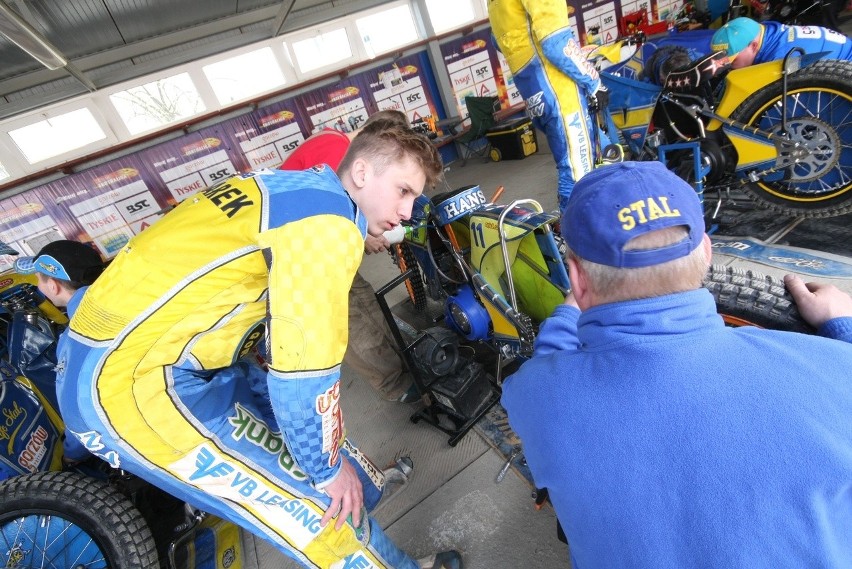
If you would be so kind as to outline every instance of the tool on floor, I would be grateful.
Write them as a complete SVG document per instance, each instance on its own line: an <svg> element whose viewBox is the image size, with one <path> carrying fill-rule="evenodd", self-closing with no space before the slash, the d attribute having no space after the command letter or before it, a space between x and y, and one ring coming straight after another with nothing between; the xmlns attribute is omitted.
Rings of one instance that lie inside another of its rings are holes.
<svg viewBox="0 0 852 569"><path fill-rule="evenodd" d="M500 471L497 475L495 479L495 483L500 483L504 478L510 467L512 462L517 456L521 454L521 447L515 446L510 454L508 459Z"/></svg>

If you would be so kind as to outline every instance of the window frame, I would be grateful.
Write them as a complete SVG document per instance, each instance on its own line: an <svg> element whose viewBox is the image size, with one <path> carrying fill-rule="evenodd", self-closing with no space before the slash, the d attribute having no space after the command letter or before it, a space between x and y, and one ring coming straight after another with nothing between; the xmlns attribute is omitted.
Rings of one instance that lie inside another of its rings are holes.
<svg viewBox="0 0 852 569"><path fill-rule="evenodd" d="M131 84L125 83L103 91L104 99L120 122L123 129L127 132L130 139L141 137L151 133L167 129L181 123L214 111L222 107L218 102L197 61L190 64L185 64L167 69L168 75L156 74L150 74L135 80ZM205 107L201 110L190 115L182 116L167 123L157 125L137 131L132 131L124 116L114 102L113 96L133 89L140 88L160 80L166 80L184 74L188 77L198 98Z"/></svg>
<svg viewBox="0 0 852 569"><path fill-rule="evenodd" d="M282 53L276 50L274 45L267 42L261 45L255 44L236 50L226 52L215 57L209 57L197 62L200 71L205 83L210 89L216 101L218 108L231 106L242 102L259 98L266 94L281 90L291 85L291 80L281 65ZM222 101L219 97L214 84L209 77L205 68L214 65L222 63L233 59L264 50L268 50L274 61L275 67L280 73L282 82L274 86L228 101ZM195 85L201 95L202 89L197 85ZM226 53L228 57L221 57Z"/></svg>
<svg viewBox="0 0 852 569"><path fill-rule="evenodd" d="M75 100L36 110L4 121L2 126L3 134L13 152L8 153L15 156L20 160L20 164L5 165L10 171L18 166L26 170L39 170L43 168L62 163L77 157L92 153L114 146L120 142L105 115L101 112L96 98L82 97ZM81 110L87 110L104 135L104 138L90 142L55 155L31 162L24 150L20 148L11 135L12 131L28 127L43 121L62 116ZM11 181L16 178L12 176L0 181L0 185Z"/></svg>
<svg viewBox="0 0 852 569"><path fill-rule="evenodd" d="M357 45L353 45L353 37L360 38L354 23L350 18L325 23L320 26L291 33L278 38L287 51L295 72L299 81L302 81L343 69L358 62L366 57L361 47L360 39L357 40ZM301 69L299 61L294 44L336 31L343 29L346 33L350 49L350 55L342 59L305 71Z"/></svg>
<svg viewBox="0 0 852 569"><path fill-rule="evenodd" d="M397 0L359 13L351 16L352 24L356 31L358 42L365 53L365 58L372 60L387 54L402 50L424 39L421 35L421 30L417 20L417 11L409 0ZM415 35L414 39L387 49L384 51L375 52L370 56L358 25L359 20L365 19L380 13L398 9L404 6L408 8L408 12L411 18L412 27Z"/></svg>

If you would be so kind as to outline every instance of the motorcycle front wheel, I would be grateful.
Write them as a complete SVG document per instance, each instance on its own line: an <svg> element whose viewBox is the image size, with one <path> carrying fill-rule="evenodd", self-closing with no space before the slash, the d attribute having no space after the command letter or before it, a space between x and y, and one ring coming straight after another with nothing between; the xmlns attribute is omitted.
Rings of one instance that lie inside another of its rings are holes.
<svg viewBox="0 0 852 569"><path fill-rule="evenodd" d="M750 182L742 188L758 204L786 215L813 218L837 216L852 211L852 62L832 60L820 60L789 76L786 100L786 136L805 147L809 151L807 156L788 168L784 180ZM782 81L777 81L764 87L748 98L731 116L734 120L758 127L762 130L782 134Z"/></svg>
<svg viewBox="0 0 852 569"><path fill-rule="evenodd" d="M814 329L802 319L792 298L787 291L783 281L758 272L719 265L714 265L708 270L704 285L712 294L716 303L717 311L723 319L726 325L733 327L746 326L755 326L769 329L791 331L805 333L814 333Z"/></svg>
<svg viewBox="0 0 852 569"><path fill-rule="evenodd" d="M71 472L40 472L10 479L0 484L0 561L4 567L20 569L118 569L159 568L156 546L147 525L139 512L124 495L104 482Z"/></svg>

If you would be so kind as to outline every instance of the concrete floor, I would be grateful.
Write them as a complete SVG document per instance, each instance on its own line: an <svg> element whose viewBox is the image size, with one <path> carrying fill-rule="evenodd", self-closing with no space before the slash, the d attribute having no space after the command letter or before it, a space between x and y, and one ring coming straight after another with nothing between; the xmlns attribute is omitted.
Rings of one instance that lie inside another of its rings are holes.
<svg viewBox="0 0 852 569"><path fill-rule="evenodd" d="M531 488L523 477L513 471L499 484L494 480L504 460L475 430L468 433L455 448L447 445L447 435L424 423L412 424L409 419L413 407L381 401L363 381L344 368L342 401L349 434L377 464L386 464L403 454L411 455L416 468L408 486L390 502L381 507L376 516L391 538L405 550L416 557L451 548L461 550L467 569L532 568L570 568L567 546L556 539L554 512L549 506L537 511L530 496ZM552 157L539 136L539 152L523 160L490 162L474 159L461 167L457 161L446 171L446 186L438 192L477 183L488 198L500 186L505 187L500 204L523 198L537 199L546 211L556 210L556 173ZM399 274L386 254L365 257L361 272L377 289ZM794 257L797 252L818 254L826 258L850 264L849 254L835 255L798 247L788 234L800 223L791 219L765 241L781 245ZM714 262L758 271L778 277L795 270L795 266L768 264L714 251ZM257 565L263 569L288 568L297 566L263 543L256 543ZM398 287L386 297L391 307L407 299L403 287ZM852 293L852 278L820 279L805 275L806 280L829 280ZM847 233L840 239L852 242Z"/></svg>

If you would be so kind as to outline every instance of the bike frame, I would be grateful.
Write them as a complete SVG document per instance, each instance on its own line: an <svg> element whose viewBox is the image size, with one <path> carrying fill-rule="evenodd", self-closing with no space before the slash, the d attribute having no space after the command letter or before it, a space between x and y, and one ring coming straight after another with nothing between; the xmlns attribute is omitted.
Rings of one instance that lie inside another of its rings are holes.
<svg viewBox="0 0 852 569"><path fill-rule="evenodd" d="M568 276L552 231L557 215L546 213L535 200L518 200L508 205L485 204L477 187L445 198L437 204L430 202L421 204L420 211L425 214L405 238L413 252L430 291L440 291L445 304L445 320L452 329L468 340L485 342L503 358L529 357L537 326L564 298L570 288ZM449 257L454 274L438 266ZM470 192L479 193L472 207L462 208L461 203L471 203ZM433 248L439 243L445 249L438 255ZM441 215L444 211L465 212L458 215Z"/></svg>

